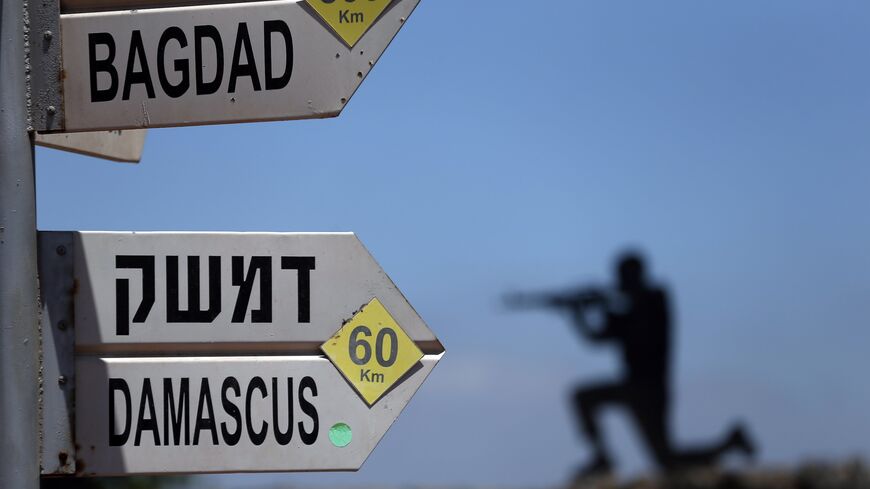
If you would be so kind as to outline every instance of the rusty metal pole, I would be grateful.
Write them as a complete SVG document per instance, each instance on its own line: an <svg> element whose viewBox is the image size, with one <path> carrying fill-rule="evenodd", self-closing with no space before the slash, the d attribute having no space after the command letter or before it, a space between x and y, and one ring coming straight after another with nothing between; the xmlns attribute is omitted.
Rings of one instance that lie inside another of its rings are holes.
<svg viewBox="0 0 870 489"><path fill-rule="evenodd" d="M36 212L33 144L29 132L27 97L28 54L26 50L26 0L0 0L0 434L0 486L19 489L39 489L39 480L37 403L38 399L38 354L40 343L38 326L37 253Z"/></svg>

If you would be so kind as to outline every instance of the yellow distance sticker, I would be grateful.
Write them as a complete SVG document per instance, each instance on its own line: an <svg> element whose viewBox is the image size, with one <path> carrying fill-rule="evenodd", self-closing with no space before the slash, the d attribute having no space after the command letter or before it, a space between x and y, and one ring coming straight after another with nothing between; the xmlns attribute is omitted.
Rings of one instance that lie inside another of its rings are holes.
<svg viewBox="0 0 870 489"><path fill-rule="evenodd" d="M413 367L422 359L423 353L409 336L400 327L379 300L375 298L366 305L331 338L321 345L321 349L366 402L370 407Z"/></svg>
<svg viewBox="0 0 870 489"><path fill-rule="evenodd" d="M313 8L320 16L351 49L375 22L391 2L391 0L306 0L307 4Z"/></svg>

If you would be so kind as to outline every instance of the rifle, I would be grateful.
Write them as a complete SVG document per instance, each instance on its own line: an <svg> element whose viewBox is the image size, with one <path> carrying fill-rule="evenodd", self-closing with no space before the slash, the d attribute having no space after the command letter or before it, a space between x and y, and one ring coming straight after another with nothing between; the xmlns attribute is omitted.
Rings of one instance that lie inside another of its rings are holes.
<svg viewBox="0 0 870 489"><path fill-rule="evenodd" d="M562 309L570 309L575 310L584 308L595 305L604 305L607 301L607 297L604 291L599 288L590 287L567 293L510 293L505 295L503 299L506 306L513 309L549 308Z"/></svg>
<svg viewBox="0 0 870 489"><path fill-rule="evenodd" d="M505 305L512 309L520 309L543 308L563 310L576 314L575 323L583 336L594 340L600 337L606 326L606 315L611 305L614 294L606 288L589 287L566 293L507 293L503 298ZM591 310L595 313L591 319L586 315Z"/></svg>

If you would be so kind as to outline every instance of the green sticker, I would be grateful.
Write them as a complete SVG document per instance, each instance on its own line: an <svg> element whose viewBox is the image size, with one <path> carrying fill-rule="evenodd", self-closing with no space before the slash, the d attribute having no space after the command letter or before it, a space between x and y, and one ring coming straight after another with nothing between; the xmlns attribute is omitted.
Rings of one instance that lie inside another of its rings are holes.
<svg viewBox="0 0 870 489"><path fill-rule="evenodd" d="M337 423L330 428L329 433L329 438L333 445L340 448L345 447L351 443L352 439L352 430L346 423Z"/></svg>

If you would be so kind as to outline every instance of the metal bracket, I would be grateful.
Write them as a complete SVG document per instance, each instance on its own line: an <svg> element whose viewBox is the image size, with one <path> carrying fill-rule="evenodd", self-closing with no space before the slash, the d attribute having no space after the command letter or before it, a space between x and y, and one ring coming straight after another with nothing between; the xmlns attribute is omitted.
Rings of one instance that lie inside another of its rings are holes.
<svg viewBox="0 0 870 489"><path fill-rule="evenodd" d="M40 400L41 426L41 474L46 475L63 475L76 473L76 454L74 437L75 421L74 307L75 281L74 277L73 234L68 232L38 232L38 266L41 306L42 358L42 384Z"/></svg>
<svg viewBox="0 0 870 489"><path fill-rule="evenodd" d="M63 100L63 82L60 18L60 0L29 0L28 7L30 26L31 90L32 104L31 109L32 128L38 132L59 131L64 129L65 123Z"/></svg>

